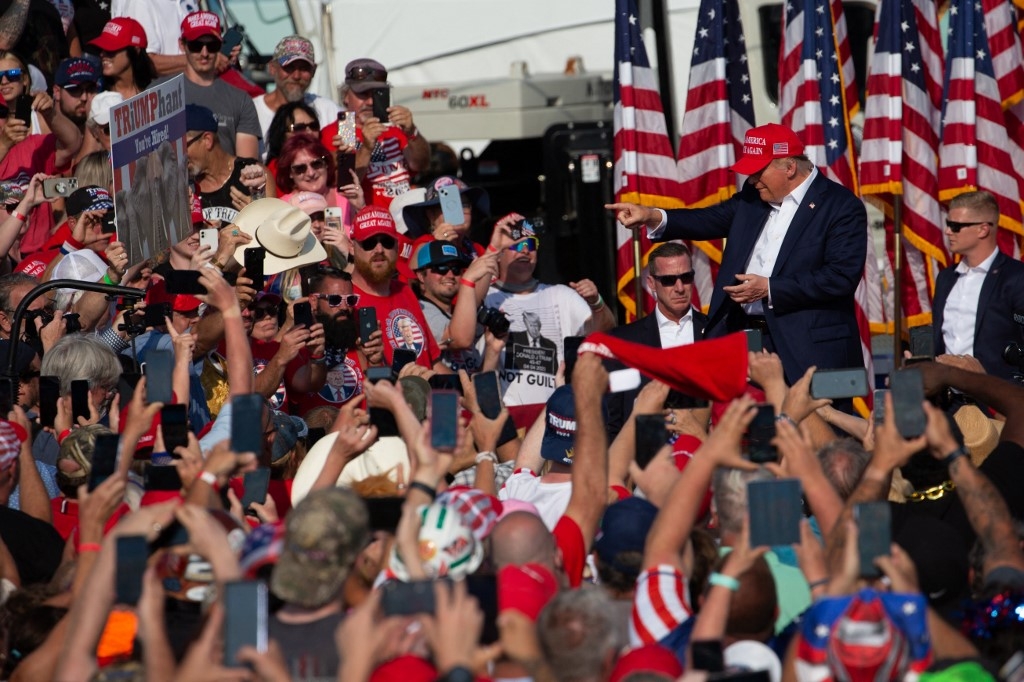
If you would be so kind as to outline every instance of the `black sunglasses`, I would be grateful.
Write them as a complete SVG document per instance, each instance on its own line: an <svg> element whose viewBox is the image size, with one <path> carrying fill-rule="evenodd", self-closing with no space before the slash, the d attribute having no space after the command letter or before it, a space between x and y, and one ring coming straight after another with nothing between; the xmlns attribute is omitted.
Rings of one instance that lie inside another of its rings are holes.
<svg viewBox="0 0 1024 682"><path fill-rule="evenodd" d="M989 221L959 222L946 219L946 226L955 234L959 233L963 229L970 227L992 223Z"/></svg>
<svg viewBox="0 0 1024 682"><path fill-rule="evenodd" d="M219 52L223 43L219 40L206 40L198 39L194 40L186 41L186 46L189 52L194 53L200 53L203 49L205 47L211 55Z"/></svg>
<svg viewBox="0 0 1024 682"><path fill-rule="evenodd" d="M674 286L677 281L681 281L685 285L693 284L695 274L692 270L684 273L660 275L651 275L654 280L655 280L663 286L668 287Z"/></svg>
<svg viewBox="0 0 1024 682"><path fill-rule="evenodd" d="M357 305L360 298L360 294L350 294L346 295L334 294L318 294L316 295L319 300L325 300L330 308L339 308L343 301L348 308L355 308Z"/></svg>
<svg viewBox="0 0 1024 682"><path fill-rule="evenodd" d="M387 235L377 235L359 242L360 247L366 251L371 251L375 249L378 244L383 246L386 250L394 249L397 244L395 238Z"/></svg>
<svg viewBox="0 0 1024 682"><path fill-rule="evenodd" d="M443 276L451 272L460 277L465 270L465 267L460 265L442 264L444 265L432 266L429 268L432 273Z"/></svg>
<svg viewBox="0 0 1024 682"><path fill-rule="evenodd" d="M360 66L348 70L346 74L346 79L360 81L360 80L381 81L385 81L387 77L386 73L373 68Z"/></svg>
<svg viewBox="0 0 1024 682"><path fill-rule="evenodd" d="M271 306L255 306L251 308L253 320L258 321L268 317L278 317L278 306L273 305Z"/></svg>
<svg viewBox="0 0 1024 682"><path fill-rule="evenodd" d="M206 134L203 132L186 141L186 148L190 147L194 143L202 138Z"/></svg>
<svg viewBox="0 0 1024 682"><path fill-rule="evenodd" d="M320 157L313 160L307 164L307 163L294 164L290 166L290 170L293 175L301 175L306 174L307 168L311 168L314 171L322 170L327 167L327 161L326 157Z"/></svg>
<svg viewBox="0 0 1024 682"><path fill-rule="evenodd" d="M97 83L85 82L87 83L76 84L72 84L62 87L62 90L74 99L78 99L88 94L94 94L97 90Z"/></svg>
<svg viewBox="0 0 1024 682"><path fill-rule="evenodd" d="M318 121L314 121L307 123L295 123L289 124L288 128L289 132L300 132L311 131L320 132L320 125Z"/></svg>

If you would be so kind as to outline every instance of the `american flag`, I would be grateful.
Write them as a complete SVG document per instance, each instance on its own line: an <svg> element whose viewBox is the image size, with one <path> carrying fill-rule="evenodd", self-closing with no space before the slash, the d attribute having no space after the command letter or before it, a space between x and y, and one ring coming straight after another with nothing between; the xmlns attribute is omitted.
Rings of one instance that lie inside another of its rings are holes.
<svg viewBox="0 0 1024 682"><path fill-rule="evenodd" d="M752 95L743 30L737 0L702 0L699 11L689 76L689 85L680 139L678 168L683 202L688 208L698 208L716 204L730 197L736 190L735 174L730 169L742 145L745 132L755 125ZM695 242L693 264L696 275L697 297L707 311L723 248L722 240Z"/></svg>
<svg viewBox="0 0 1024 682"><path fill-rule="evenodd" d="M1020 38L1016 31L1011 7L1007 0L990 0L976 1L952 0L949 9L950 22L940 149L939 196L944 202L968 189L985 189L995 196L1000 208L999 248L1013 257L1019 256L1019 235L1024 234L1020 196L1024 193L1020 173L1024 166L1024 154L1021 149L1024 87L1024 67L1021 62Z"/></svg>
<svg viewBox="0 0 1024 682"><path fill-rule="evenodd" d="M682 208L675 158L668 134L656 77L650 66L639 27L636 0L616 0L616 24L614 90L614 188L616 200L664 208ZM636 317L637 309L634 293L633 247L630 231L620 226L617 232L617 294L630 320ZM645 235L641 239L641 252L644 263L651 246ZM644 310L653 308L653 300L645 294Z"/></svg>
<svg viewBox="0 0 1024 682"><path fill-rule="evenodd" d="M950 262L943 239L943 215L938 200L938 145L940 121L942 59L936 7L932 0L881 0L876 12L874 53L868 78L863 139L860 158L861 192L884 212L888 242L895 238L894 205L898 196L902 198L901 234L903 240L902 277L895 289L900 298L902 313L910 326L931 323L931 298L938 269ZM891 246L888 253L890 268L895 268L894 250Z"/></svg>
<svg viewBox="0 0 1024 682"><path fill-rule="evenodd" d="M845 21L841 0L790 0L785 4L783 38L779 65L781 122L793 130L804 142L807 156L831 179L858 192L850 120L859 108ZM870 338L872 326L881 331L885 325L877 265L871 235L865 232L867 255L864 275L856 291L857 316L865 365L871 374L872 363Z"/></svg>

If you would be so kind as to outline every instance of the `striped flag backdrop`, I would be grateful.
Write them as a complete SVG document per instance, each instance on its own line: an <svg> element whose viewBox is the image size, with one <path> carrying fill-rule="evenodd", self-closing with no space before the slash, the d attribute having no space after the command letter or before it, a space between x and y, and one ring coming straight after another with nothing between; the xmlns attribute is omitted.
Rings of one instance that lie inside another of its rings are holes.
<svg viewBox="0 0 1024 682"><path fill-rule="evenodd" d="M650 66L640 31L636 0L616 0L614 98L614 188L616 201L624 201L665 208L682 207L675 157L668 134L656 77ZM617 231L617 295L627 313L627 320L635 319L637 311L634 289L633 249L630 231L620 226ZM651 247L647 237L643 235L641 249L644 263ZM645 293L644 310L652 310L654 300Z"/></svg>
<svg viewBox="0 0 1024 682"><path fill-rule="evenodd" d="M938 147L941 99L941 47L937 24L937 11L933 0L881 0L876 11L874 52L868 77L863 140L860 157L861 192L885 213L887 242L891 242L895 235L893 207L897 197L902 197L901 235L903 240L902 279L895 288L900 297L902 314L911 326L931 323L931 300L936 272L950 261L943 240L943 216L938 200ZM890 268L895 268L894 251L890 244L888 256Z"/></svg>
<svg viewBox="0 0 1024 682"><path fill-rule="evenodd" d="M745 132L755 125L753 105L744 35L737 0L702 0L697 19L696 33L690 68L688 91L680 139L678 164L682 201L689 208L698 208L716 204L735 194L737 185L735 173L729 169L741 148ZM694 264L698 296L703 308L707 311L723 247L722 240L693 242Z"/></svg>

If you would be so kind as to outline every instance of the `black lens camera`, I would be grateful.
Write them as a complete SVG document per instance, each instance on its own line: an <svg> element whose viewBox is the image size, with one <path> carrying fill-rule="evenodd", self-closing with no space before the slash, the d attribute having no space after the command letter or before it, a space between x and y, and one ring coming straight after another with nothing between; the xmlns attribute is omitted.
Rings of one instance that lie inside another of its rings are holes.
<svg viewBox="0 0 1024 682"><path fill-rule="evenodd" d="M507 334L510 326L510 322L506 316L498 309L489 307L481 307L478 311L477 318L477 322L482 325L496 337L502 337Z"/></svg>
<svg viewBox="0 0 1024 682"><path fill-rule="evenodd" d="M1002 356L1003 360L1009 365L1015 368L1017 375L1022 375L1020 380L1024 383L1024 350L1018 342L1010 342L1004 349ZM1013 320L1024 329L1024 313L1013 313Z"/></svg>

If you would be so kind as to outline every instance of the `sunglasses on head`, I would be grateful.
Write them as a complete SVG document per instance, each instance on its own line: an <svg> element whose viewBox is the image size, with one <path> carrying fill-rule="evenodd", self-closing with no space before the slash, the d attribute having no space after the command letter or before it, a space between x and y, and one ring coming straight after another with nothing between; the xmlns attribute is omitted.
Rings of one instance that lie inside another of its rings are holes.
<svg viewBox="0 0 1024 682"><path fill-rule="evenodd" d="M687 272L677 274L651 275L653 279L663 286L668 287L674 286L677 281L682 281L683 285L688 285L694 283L694 273L692 270Z"/></svg>
<svg viewBox="0 0 1024 682"><path fill-rule="evenodd" d="M71 97L77 99L89 94L94 94L97 90L97 83L88 83L76 84L69 84L61 89Z"/></svg>
<svg viewBox="0 0 1024 682"><path fill-rule="evenodd" d="M523 241L519 242L508 247L508 250L518 252L536 252L539 242L538 237L529 237Z"/></svg>
<svg viewBox="0 0 1024 682"><path fill-rule="evenodd" d="M350 294L346 295L336 294L318 294L317 296L318 300L326 301L328 306L332 308L340 307L343 301L348 308L355 308L357 305L360 298L360 294Z"/></svg>
<svg viewBox="0 0 1024 682"><path fill-rule="evenodd" d="M366 251L371 251L375 249L378 244L383 246L386 250L394 249L397 244L395 238L387 235L376 235L359 242L360 247Z"/></svg>
<svg viewBox="0 0 1024 682"><path fill-rule="evenodd" d="M429 269L432 273L443 276L453 272L456 276L461 276L465 270L465 267L461 265L447 264L441 264L443 265L431 266Z"/></svg>
<svg viewBox="0 0 1024 682"><path fill-rule="evenodd" d="M5 78L10 81L19 80L22 75L22 68L13 68L6 70L0 71L0 79Z"/></svg>
<svg viewBox="0 0 1024 682"><path fill-rule="evenodd" d="M291 173L294 175L302 175L306 173L308 168L314 171L322 170L327 167L328 160L324 157L320 157L307 163L294 164L290 166Z"/></svg>
<svg viewBox="0 0 1024 682"><path fill-rule="evenodd" d="M368 67L359 66L349 69L346 73L346 79L358 81L364 80L377 81L386 81L387 73Z"/></svg>
<svg viewBox="0 0 1024 682"><path fill-rule="evenodd" d="M309 123L302 122L289 124L288 128L289 132L302 132L309 131L320 132L320 125L318 121L308 122Z"/></svg>
<svg viewBox="0 0 1024 682"><path fill-rule="evenodd" d="M186 41L186 46L189 52L194 53L200 53L205 47L211 55L219 52L223 43L219 40L206 40L198 39L196 40Z"/></svg>
<svg viewBox="0 0 1024 682"><path fill-rule="evenodd" d="M955 234L959 233L962 229L992 223L989 221L983 221L961 222L946 219L946 226Z"/></svg>

